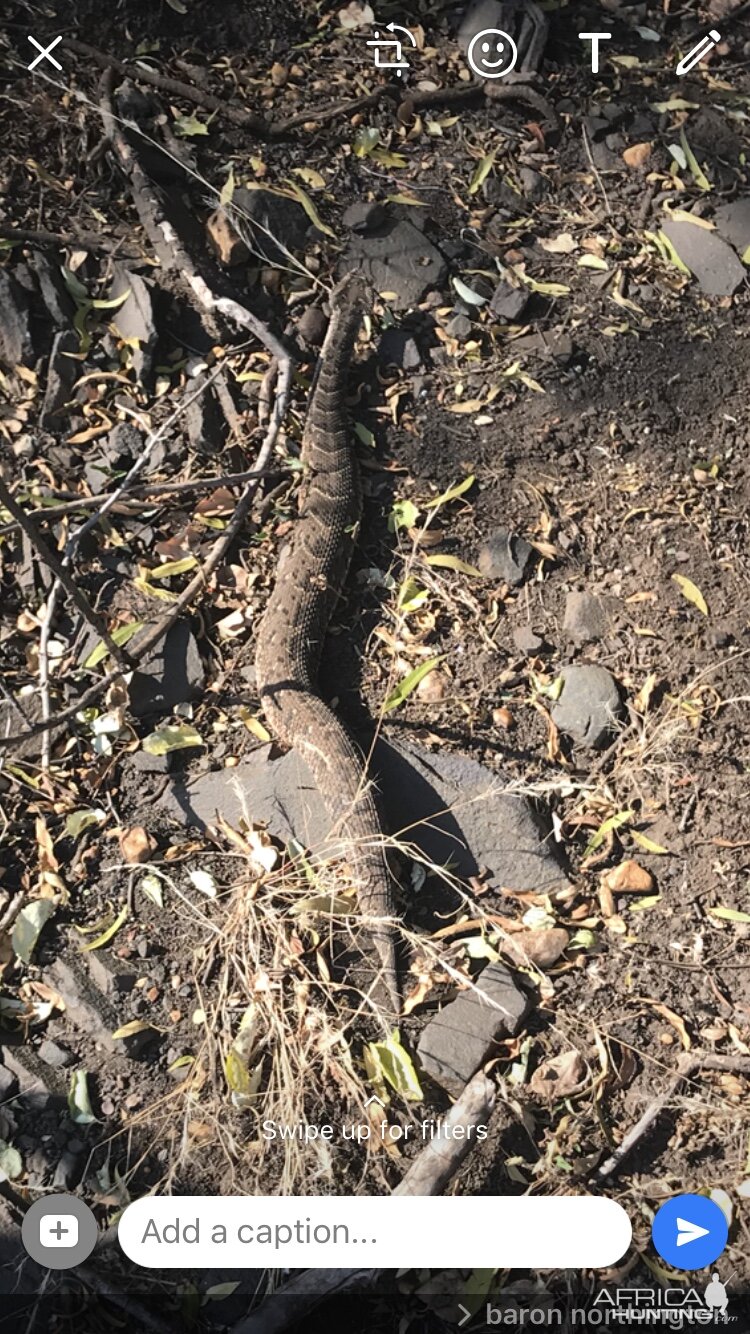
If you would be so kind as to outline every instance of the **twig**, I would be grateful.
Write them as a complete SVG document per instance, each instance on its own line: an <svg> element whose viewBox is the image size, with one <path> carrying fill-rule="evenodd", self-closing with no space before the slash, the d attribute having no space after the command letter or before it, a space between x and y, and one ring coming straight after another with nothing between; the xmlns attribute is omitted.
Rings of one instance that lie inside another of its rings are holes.
<svg viewBox="0 0 750 1334"><path fill-rule="evenodd" d="M684 1053L678 1060L678 1069L664 1092L651 1103L634 1127L630 1130L616 1150L597 1170L597 1178L603 1180L613 1175L619 1168L623 1160L647 1133L678 1090L681 1083L704 1070L734 1073L738 1072L750 1077L750 1058L732 1054L698 1053L690 1054Z"/></svg>
<svg viewBox="0 0 750 1334"><path fill-rule="evenodd" d="M197 491L210 491L223 486L234 486L253 478L273 478L292 473L292 469L275 466L267 469L255 469L180 482L144 483L129 488L128 495L133 498L143 498L182 494ZM65 502L27 511L28 517L33 520L55 522L61 517L85 509L98 508L112 497L112 493L108 492L68 499L70 492L54 492L55 496L65 497ZM143 506L134 507L127 499L121 498L108 507L118 513L129 513L136 509L140 512ZM0 536L16 531L20 526L14 522L0 527Z"/></svg>
<svg viewBox="0 0 750 1334"><path fill-rule="evenodd" d="M442 1191L476 1142L471 1135L474 1128L488 1120L494 1108L496 1094L495 1085L480 1071L466 1086L461 1095L442 1122L447 1138L428 1141L393 1192L393 1196L419 1196L436 1195ZM461 1126L465 1130L462 1137L454 1137L452 1128Z"/></svg>
<svg viewBox="0 0 750 1334"><path fill-rule="evenodd" d="M85 43L74 39L66 39L66 49L86 57L105 70L112 69L124 75L214 112L220 112L235 124L251 129L257 135L264 138L268 137L268 122L262 117L244 108L232 104L192 84L163 75L137 60L120 60Z"/></svg>
<svg viewBox="0 0 750 1334"><path fill-rule="evenodd" d="M367 1291L378 1285L382 1272L378 1269L332 1269L315 1271L308 1270L290 1280L271 1294L249 1315L230 1327L228 1334L281 1334L292 1325L297 1323L323 1301L355 1287L359 1293Z"/></svg>
<svg viewBox="0 0 750 1334"><path fill-rule="evenodd" d="M71 247L96 253L103 251L116 251L122 258L143 260L143 252L113 238L101 237L88 232L79 234L69 233L56 233L44 230L25 229L0 222L0 238L26 244L35 245L41 248L54 248Z"/></svg>
<svg viewBox="0 0 750 1334"><path fill-rule="evenodd" d="M127 670L130 664L127 656L113 640L104 621L93 608L66 567L65 559L60 557L12 495L4 480L0 476L0 501L27 536L40 558L54 576L57 583L66 591L84 619L96 632L105 644L113 658L123 670ZM53 600L51 593L47 603L48 611L46 623L51 620L50 607Z"/></svg>

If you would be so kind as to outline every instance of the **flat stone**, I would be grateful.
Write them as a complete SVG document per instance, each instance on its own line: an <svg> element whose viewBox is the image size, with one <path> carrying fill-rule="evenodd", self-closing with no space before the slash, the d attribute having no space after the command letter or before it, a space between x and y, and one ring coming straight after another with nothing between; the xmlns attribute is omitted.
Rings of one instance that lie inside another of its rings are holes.
<svg viewBox="0 0 750 1334"><path fill-rule="evenodd" d="M205 671L198 647L187 620L181 618L170 630L164 640L133 674L129 687L130 709L136 717L170 713L179 704L189 702L199 696L204 686Z"/></svg>
<svg viewBox="0 0 750 1334"><path fill-rule="evenodd" d="M38 1052L40 1059L53 1068L59 1070L65 1068L74 1062L75 1058L71 1052L51 1039L46 1038L42 1041L39 1047Z"/></svg>
<svg viewBox="0 0 750 1334"><path fill-rule="evenodd" d="M517 534L500 529L482 544L478 557L478 567L483 575L488 578L500 579L512 587L520 585L526 577L536 553L534 548L523 538Z"/></svg>
<svg viewBox="0 0 750 1334"><path fill-rule="evenodd" d="M543 646L544 642L543 638L534 632L530 625L525 624L514 628L512 635L514 645L519 652L526 656L530 656L538 652Z"/></svg>
<svg viewBox="0 0 750 1334"><path fill-rule="evenodd" d="M82 1176L84 1165L83 1157L80 1153L76 1154L66 1150L61 1156L57 1164L54 1175L52 1185L54 1189L62 1191L70 1191L77 1186Z"/></svg>
<svg viewBox="0 0 750 1334"><path fill-rule="evenodd" d="M662 230L674 247L677 254L696 279L704 293L714 296L730 296L745 282L747 271L731 246L716 233L685 221L671 221L662 224Z"/></svg>
<svg viewBox="0 0 750 1334"><path fill-rule="evenodd" d="M531 997L520 988L510 970L502 963L492 963L486 967L475 981L475 988L462 992L430 1020L420 1037L417 1050L421 1065L425 1072L450 1093L458 1095L480 1067L496 1053L495 1043L499 1040L515 1036L520 1030L532 1004Z"/></svg>
<svg viewBox="0 0 750 1334"><path fill-rule="evenodd" d="M66 1008L66 1016L68 1020L111 1053L121 1049L111 1035L120 1025L118 1014L106 998L93 987L81 964L76 960L67 961L57 957L47 971L46 980L63 998Z"/></svg>
<svg viewBox="0 0 750 1334"><path fill-rule="evenodd" d="M750 197L744 197L722 205L715 211L714 218L719 235L733 246L738 252L741 257L750 246Z"/></svg>
<svg viewBox="0 0 750 1334"><path fill-rule="evenodd" d="M518 321L522 316L528 305L531 295L528 288L515 287L505 281L501 281L496 288L490 302L489 309L493 316L513 322Z"/></svg>
<svg viewBox="0 0 750 1334"><path fill-rule="evenodd" d="M360 233L372 232L384 225L388 218L388 211L385 205L377 201L356 201L345 210L342 216L343 225L352 231Z"/></svg>
<svg viewBox="0 0 750 1334"><path fill-rule="evenodd" d="M429 289L441 286L447 275L447 266L443 255L411 221L403 219L390 221L375 234L353 234L339 264L341 274L356 270L361 271L377 293L393 293L388 302L396 309L407 309L419 303Z"/></svg>
<svg viewBox="0 0 750 1334"><path fill-rule="evenodd" d="M600 598L586 591L571 591L567 596L565 610L563 628L570 639L577 644L596 641L605 637L609 630L609 618L605 606Z"/></svg>
<svg viewBox="0 0 750 1334"><path fill-rule="evenodd" d="M48 363L46 384L41 413L41 425L46 428L55 423L54 418L71 398L73 386L80 373L80 362L74 359L79 352L79 338L75 331L68 329L57 333L54 338Z"/></svg>
<svg viewBox="0 0 750 1334"><path fill-rule="evenodd" d="M125 302L112 313L112 324L123 340L134 340L138 346L130 348L131 362L139 381L147 381L151 374L157 338L153 317L152 303L149 286L141 276L122 265L116 265L114 277L110 289L110 300L129 292Z"/></svg>
<svg viewBox="0 0 750 1334"><path fill-rule="evenodd" d="M405 841L414 845L427 861L439 866L450 863L464 880L487 867L496 886L548 893L569 883L554 853L548 825L537 806L521 794L504 795L508 780L475 761L444 750L433 753L383 737L373 747L371 772L379 787L385 824L393 836L402 830ZM330 833L332 823L305 764L293 750L271 760L271 747L259 747L236 767L205 773L188 782L177 775L159 802L159 809L181 824L203 829L216 822L217 811L234 827L243 816L267 823L270 832L286 844L292 836L321 858L335 856L335 839Z"/></svg>
<svg viewBox="0 0 750 1334"><path fill-rule="evenodd" d="M561 731L587 747L600 748L610 740L617 721L622 713L622 702L616 681L608 670L597 664L570 665L561 672L563 683L561 692L551 711L552 720Z"/></svg>
<svg viewBox="0 0 750 1334"><path fill-rule="evenodd" d="M29 321L30 317L28 297L23 288L7 270L0 269L0 365L12 371L20 364L30 363L33 359L33 348Z"/></svg>
<svg viewBox="0 0 750 1334"><path fill-rule="evenodd" d="M538 202L549 192L550 184L549 180L539 172L529 167L525 166L519 170L519 182L526 198L533 202Z"/></svg>
<svg viewBox="0 0 750 1334"><path fill-rule="evenodd" d="M138 978L138 973L134 968L129 968L102 950L90 953L88 964L91 980L96 987L106 995L110 997L117 997L132 991Z"/></svg>

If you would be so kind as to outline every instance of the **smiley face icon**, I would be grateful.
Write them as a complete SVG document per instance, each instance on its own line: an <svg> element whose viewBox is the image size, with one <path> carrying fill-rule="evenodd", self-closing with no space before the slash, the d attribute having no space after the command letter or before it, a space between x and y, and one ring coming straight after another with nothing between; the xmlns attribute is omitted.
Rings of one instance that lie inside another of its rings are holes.
<svg viewBox="0 0 750 1334"><path fill-rule="evenodd" d="M503 77L512 71L518 59L518 50L515 42L509 34L499 29L488 28L477 33L470 42L467 53L468 62L472 70L481 77L487 79L495 79Z"/></svg>

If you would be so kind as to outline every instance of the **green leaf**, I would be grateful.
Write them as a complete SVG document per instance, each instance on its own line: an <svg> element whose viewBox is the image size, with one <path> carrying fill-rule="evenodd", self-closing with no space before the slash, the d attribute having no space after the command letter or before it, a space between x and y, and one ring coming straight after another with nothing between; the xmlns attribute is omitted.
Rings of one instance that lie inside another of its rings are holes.
<svg viewBox="0 0 750 1334"><path fill-rule="evenodd" d="M717 907L710 907L708 910L710 914L718 919L735 923L746 924L750 923L750 913L745 912L721 906Z"/></svg>
<svg viewBox="0 0 750 1334"><path fill-rule="evenodd" d="M361 127L356 133L353 145L353 151L355 156L360 159L368 157L377 146L380 140L380 132L377 128L371 127Z"/></svg>
<svg viewBox="0 0 750 1334"><path fill-rule="evenodd" d="M150 581L160 581L183 573L196 567L198 564L197 558L193 556L188 556L181 559L165 563L149 571L148 577Z"/></svg>
<svg viewBox="0 0 750 1334"><path fill-rule="evenodd" d="M595 832L589 842L584 852L584 861L599 848L609 833L632 821L635 815L634 810L626 810L617 813L604 821Z"/></svg>
<svg viewBox="0 0 750 1334"><path fill-rule="evenodd" d="M208 135L209 131L208 124L200 121L194 114L178 116L173 124L174 133L179 137L195 137Z"/></svg>
<svg viewBox="0 0 750 1334"><path fill-rule="evenodd" d="M112 640L119 647L124 647L143 627L143 622L137 621L115 628L111 633ZM83 665L84 669L92 669L109 656L109 649L101 640L84 661Z"/></svg>
<svg viewBox="0 0 750 1334"><path fill-rule="evenodd" d="M179 724L171 725L167 724L150 734L143 740L142 747L148 754L160 756L175 750L201 746L204 744L200 735L195 728L188 724Z"/></svg>
<svg viewBox="0 0 750 1334"><path fill-rule="evenodd" d="M469 475L461 482L450 488L433 500L426 502L425 508L437 508L463 495L472 487L476 480L475 475Z"/></svg>
<svg viewBox="0 0 750 1334"><path fill-rule="evenodd" d="M286 179L295 197L301 205L315 227L321 232L335 239L335 231L323 222L313 201L300 185L288 178Z"/></svg>
<svg viewBox="0 0 750 1334"><path fill-rule="evenodd" d="M629 912L637 912L647 910L658 904L662 898L661 894L648 896L628 904Z"/></svg>
<svg viewBox="0 0 750 1334"><path fill-rule="evenodd" d="M634 829L633 828L630 832L633 839L644 851L656 855L669 855L669 850L665 847L655 842L645 835Z"/></svg>
<svg viewBox="0 0 750 1334"><path fill-rule="evenodd" d="M429 596L428 590L420 586L412 576L405 578L398 595L397 604L398 609L406 614L416 611L425 604Z"/></svg>
<svg viewBox="0 0 750 1334"><path fill-rule="evenodd" d="M0 1138L0 1181L14 1180L23 1173L23 1163L20 1153L12 1146Z"/></svg>
<svg viewBox="0 0 750 1334"><path fill-rule="evenodd" d="M423 1094L417 1073L410 1057L401 1044L398 1030L394 1030L390 1037L385 1042L369 1043L366 1049L377 1075L382 1077L392 1088L408 1101L419 1102L423 1100Z"/></svg>
<svg viewBox="0 0 750 1334"><path fill-rule="evenodd" d="M311 167L294 167L293 174L298 176L311 188L320 190L324 189L326 183L324 177L318 172Z"/></svg>
<svg viewBox="0 0 750 1334"><path fill-rule="evenodd" d="M490 172L495 162L496 150L495 150L480 159L473 173L469 187L469 193L473 195L478 191Z"/></svg>
<svg viewBox="0 0 750 1334"><path fill-rule="evenodd" d="M111 1034L112 1039L117 1040L127 1038L148 1030L157 1033L164 1031L147 1021L141 1020L132 1020L127 1023L116 1030Z"/></svg>
<svg viewBox="0 0 750 1334"><path fill-rule="evenodd" d="M90 303L91 307L98 310L110 310L120 308L126 301L131 293L131 289L129 288L122 293L110 299L93 299Z"/></svg>
<svg viewBox="0 0 750 1334"><path fill-rule="evenodd" d="M129 909L127 904L125 904L113 921L107 925L105 929L91 941L81 947L86 952L95 950L102 947L110 941L128 918L129 914Z"/></svg>
<svg viewBox="0 0 750 1334"><path fill-rule="evenodd" d="M75 1124L82 1125L92 1124L96 1121L90 1102L87 1080L87 1072L81 1070L73 1073L67 1099L70 1118Z"/></svg>
<svg viewBox="0 0 750 1334"><path fill-rule="evenodd" d="M294 915L309 914L321 914L327 916L350 916L353 911L353 902L349 899L328 893L324 893L304 898L295 902L292 911Z"/></svg>
<svg viewBox="0 0 750 1334"><path fill-rule="evenodd" d="M355 433L360 441L369 448L375 448L376 442L374 434L361 422L355 422L354 428Z"/></svg>
<svg viewBox="0 0 750 1334"><path fill-rule="evenodd" d="M397 684L384 703L382 713L389 713L400 706L416 688L421 680L433 670L438 664L444 660L445 654L422 663Z"/></svg>
<svg viewBox="0 0 750 1334"><path fill-rule="evenodd" d="M434 567L451 569L461 573L467 574L476 577L483 577L480 570L457 557L452 555L446 555L437 554L425 557L426 564Z"/></svg>
<svg viewBox="0 0 750 1334"><path fill-rule="evenodd" d="M401 529L408 529L413 527L418 519L420 511L409 499L395 501L388 519L388 531L393 533Z"/></svg>
<svg viewBox="0 0 750 1334"><path fill-rule="evenodd" d="M680 143L683 150L688 167L695 182L702 191L707 192L711 191L712 187L701 168L692 150L689 145L685 132L684 127L680 127Z"/></svg>
<svg viewBox="0 0 750 1334"><path fill-rule="evenodd" d="M24 964L29 964L40 934L45 924L54 915L55 905L50 899L36 899L22 908L14 924L11 937L11 942L14 953Z"/></svg>
<svg viewBox="0 0 750 1334"><path fill-rule="evenodd" d="M106 818L106 812L100 808L85 808L71 813L66 817L65 826L66 834L76 840L86 828L102 823Z"/></svg>

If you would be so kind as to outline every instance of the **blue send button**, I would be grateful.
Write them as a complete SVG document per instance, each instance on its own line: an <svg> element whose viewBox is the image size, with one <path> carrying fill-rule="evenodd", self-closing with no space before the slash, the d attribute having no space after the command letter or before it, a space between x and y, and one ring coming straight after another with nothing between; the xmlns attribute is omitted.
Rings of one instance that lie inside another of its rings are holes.
<svg viewBox="0 0 750 1334"><path fill-rule="evenodd" d="M678 1270L689 1271L702 1269L714 1263L727 1246L728 1226L724 1213L716 1203L702 1195L684 1194L667 1201L656 1213L652 1227L652 1240L657 1253L669 1264Z"/></svg>

